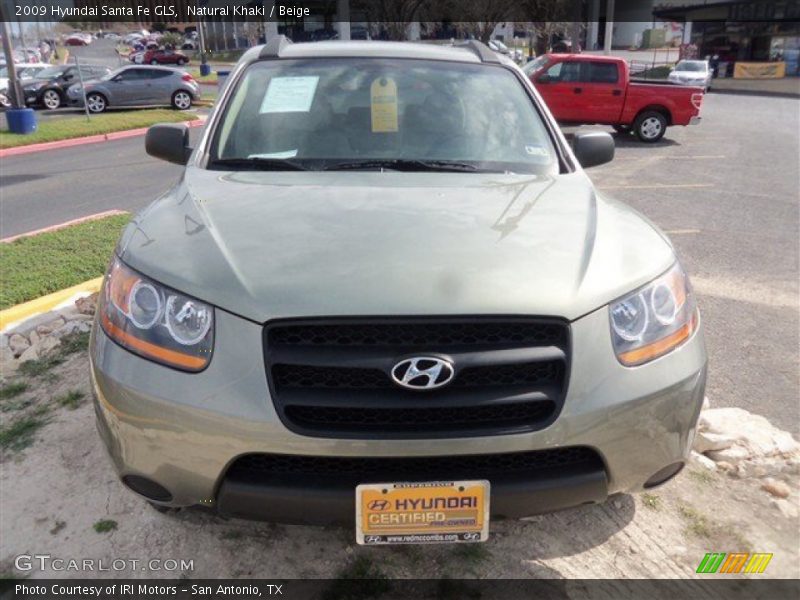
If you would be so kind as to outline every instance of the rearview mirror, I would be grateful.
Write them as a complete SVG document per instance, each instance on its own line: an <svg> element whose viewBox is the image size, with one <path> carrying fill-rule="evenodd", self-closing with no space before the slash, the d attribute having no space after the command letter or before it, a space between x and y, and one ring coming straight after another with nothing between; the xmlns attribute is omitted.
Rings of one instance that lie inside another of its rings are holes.
<svg viewBox="0 0 800 600"><path fill-rule="evenodd" d="M615 151L615 144L611 135L605 132L593 132L587 133L576 134L573 141L573 152L583 168L587 168L607 163L613 160Z"/></svg>
<svg viewBox="0 0 800 600"><path fill-rule="evenodd" d="M173 163L183 165L187 163L192 151L189 145L189 128L182 124L155 124L148 129L145 140L145 148L147 153L152 156Z"/></svg>

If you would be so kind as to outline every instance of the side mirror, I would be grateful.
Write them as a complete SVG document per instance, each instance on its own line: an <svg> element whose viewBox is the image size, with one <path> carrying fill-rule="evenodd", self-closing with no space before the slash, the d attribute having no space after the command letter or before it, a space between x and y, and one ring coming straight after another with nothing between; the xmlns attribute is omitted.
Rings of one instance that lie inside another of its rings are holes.
<svg viewBox="0 0 800 600"><path fill-rule="evenodd" d="M607 163L614 159L615 145L614 140L611 135L605 132L592 132L586 133L576 134L573 141L573 152L583 168L587 168Z"/></svg>
<svg viewBox="0 0 800 600"><path fill-rule="evenodd" d="M546 84L550 82L551 81L550 76L546 74L542 74L536 79L537 83L542 84Z"/></svg>
<svg viewBox="0 0 800 600"><path fill-rule="evenodd" d="M189 145L189 128L182 124L155 124L148 129L145 140L145 148L147 153L152 156L173 163L183 165L187 163L192 151Z"/></svg>

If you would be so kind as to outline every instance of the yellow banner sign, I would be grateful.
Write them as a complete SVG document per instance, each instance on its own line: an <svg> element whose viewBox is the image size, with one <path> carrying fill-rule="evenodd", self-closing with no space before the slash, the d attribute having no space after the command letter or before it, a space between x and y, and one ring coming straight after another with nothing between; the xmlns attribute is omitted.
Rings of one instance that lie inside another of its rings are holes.
<svg viewBox="0 0 800 600"><path fill-rule="evenodd" d="M755 79L772 79L785 77L786 71L786 62L756 63L736 62L734 69L734 78Z"/></svg>

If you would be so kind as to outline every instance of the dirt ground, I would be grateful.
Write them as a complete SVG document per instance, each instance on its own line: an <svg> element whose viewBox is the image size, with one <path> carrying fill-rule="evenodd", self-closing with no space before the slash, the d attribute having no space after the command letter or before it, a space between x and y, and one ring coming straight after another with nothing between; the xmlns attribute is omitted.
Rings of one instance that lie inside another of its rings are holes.
<svg viewBox="0 0 800 600"><path fill-rule="evenodd" d="M3 449L0 478L0 572L3 576L78 577L80 572L16 571L13 563L19 554L45 554L64 559L130 559L192 560L194 569L156 571L126 566L125 570L88 574L92 577L163 577L308 578L351 577L365 574L393 578L710 578L694 572L706 552L767 552L775 554L766 572L771 577L800 578L800 522L796 516L784 514L756 479L735 479L693 463L675 480L649 494L616 496L602 505L579 508L520 521L493 521L488 542L481 545L357 547L352 530L279 525L231 520L192 510L161 515L118 483L95 429L85 352L62 355L63 362L32 375L18 374L4 383L26 382L29 388L12 398L2 398L3 431L19 420L29 419L35 423ZM792 477L789 500L796 507L800 493L796 475Z"/></svg>

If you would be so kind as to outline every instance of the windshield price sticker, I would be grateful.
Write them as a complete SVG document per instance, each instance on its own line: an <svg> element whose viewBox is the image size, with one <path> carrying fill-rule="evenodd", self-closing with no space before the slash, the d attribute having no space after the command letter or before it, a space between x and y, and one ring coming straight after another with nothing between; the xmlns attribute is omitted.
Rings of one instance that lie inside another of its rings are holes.
<svg viewBox="0 0 800 600"><path fill-rule="evenodd" d="M371 103L371 125L373 133L389 133L398 131L398 108L397 87L394 79L382 77L374 80L371 85L370 91Z"/></svg>
<svg viewBox="0 0 800 600"><path fill-rule="evenodd" d="M275 77L271 79L260 108L260 113L309 112L312 104L319 79L319 76L303 76L301 77Z"/></svg>
<svg viewBox="0 0 800 600"><path fill-rule="evenodd" d="M356 542L363 545L448 543L480 542L488 540L490 483L484 480L473 481L373 484L359 485L356 489Z"/></svg>

